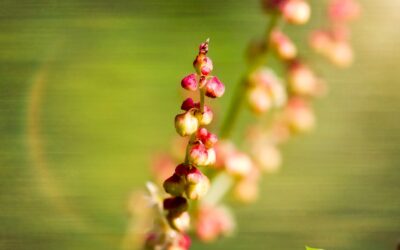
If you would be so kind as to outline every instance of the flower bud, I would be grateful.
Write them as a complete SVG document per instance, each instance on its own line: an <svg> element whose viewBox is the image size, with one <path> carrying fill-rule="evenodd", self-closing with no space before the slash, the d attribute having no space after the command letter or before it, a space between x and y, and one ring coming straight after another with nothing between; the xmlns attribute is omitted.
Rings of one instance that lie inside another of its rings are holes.
<svg viewBox="0 0 400 250"><path fill-rule="evenodd" d="M204 144L206 148L210 148L214 146L217 142L218 140L216 135L211 133L205 128L200 128L197 133L197 138Z"/></svg>
<svg viewBox="0 0 400 250"><path fill-rule="evenodd" d="M307 66L303 64L299 63L296 62L291 65L289 69L288 77L288 81L290 85L291 90L295 93L301 95L308 95L312 96L316 94L317 94L318 86L318 79L312 70Z"/></svg>
<svg viewBox="0 0 400 250"><path fill-rule="evenodd" d="M192 184L196 184L201 182L205 177L203 173L198 169L196 167L192 167L188 170L187 171L185 176L187 183Z"/></svg>
<svg viewBox="0 0 400 250"><path fill-rule="evenodd" d="M229 158L226 159L225 163L225 167L228 173L232 175L243 177L247 175L251 172L253 167L253 163L249 156L244 153L240 152L236 152L232 154L231 154Z"/></svg>
<svg viewBox="0 0 400 250"><path fill-rule="evenodd" d="M196 91L198 87L198 83L196 78L196 74L191 74L182 79L181 84L182 87L187 90L192 91Z"/></svg>
<svg viewBox="0 0 400 250"><path fill-rule="evenodd" d="M181 213L187 211L188 207L188 203L186 199L182 197L178 196L174 196L176 197L172 197L164 199L163 204L164 211L165 210L167 210L171 212L177 213Z"/></svg>
<svg viewBox="0 0 400 250"><path fill-rule="evenodd" d="M278 30L274 30L271 35L270 41L272 46L276 51L280 58L284 60L289 60L295 58L297 54L297 49L293 42L282 32Z"/></svg>
<svg viewBox="0 0 400 250"><path fill-rule="evenodd" d="M259 188L257 184L257 182L251 181L245 179L236 184L233 191L234 196L237 200L242 202L245 203L249 203L253 202L258 199L259 193Z"/></svg>
<svg viewBox="0 0 400 250"><path fill-rule="evenodd" d="M189 172L191 168L193 168L195 167L189 164L182 164L178 165L175 169L175 174L181 177L187 178L186 177L186 176Z"/></svg>
<svg viewBox="0 0 400 250"><path fill-rule="evenodd" d="M264 142L260 145L255 145L253 149L252 150L252 154L257 164L263 171L268 173L272 173L276 172L279 168L282 162L282 159L281 154L277 147L273 145Z"/></svg>
<svg viewBox="0 0 400 250"><path fill-rule="evenodd" d="M307 132L311 130L315 127L315 116L311 108L308 103L304 100L297 97L293 97L288 103L286 110L286 118L290 127L293 132Z"/></svg>
<svg viewBox="0 0 400 250"><path fill-rule="evenodd" d="M160 233L153 232L151 232L147 234L146 237L144 244L144 249L149 250L153 250L158 248L161 244L162 246L162 235L158 234Z"/></svg>
<svg viewBox="0 0 400 250"><path fill-rule="evenodd" d="M304 0L288 0L282 5L281 10L283 14L283 15L287 22L300 25L300 24L304 24L309 20L311 13L311 9L308 3Z"/></svg>
<svg viewBox="0 0 400 250"><path fill-rule="evenodd" d="M211 122L213 118L213 114L212 109L205 105L204 107L204 111L202 114L199 109L195 114L197 118L199 121L200 125L209 125ZM198 108L199 108L200 105L195 106Z"/></svg>
<svg viewBox="0 0 400 250"><path fill-rule="evenodd" d="M178 245L180 250L189 250L191 243L192 245L192 240L191 242L189 235L185 234L181 234L179 239L178 241Z"/></svg>
<svg viewBox="0 0 400 250"><path fill-rule="evenodd" d="M169 212L167 215L167 219L171 227L180 232L186 231L189 228L190 224L190 216L188 212L178 213Z"/></svg>
<svg viewBox="0 0 400 250"><path fill-rule="evenodd" d="M201 75L206 76L210 74L213 69L213 64L210 58L208 57L204 54L199 54L193 63L195 69L198 74Z"/></svg>
<svg viewBox="0 0 400 250"><path fill-rule="evenodd" d="M264 113L269 110L272 106L272 102L270 97L266 89L262 87L258 86L249 89L247 93L247 99L250 107L253 112L257 114L261 114Z"/></svg>
<svg viewBox="0 0 400 250"><path fill-rule="evenodd" d="M186 112L175 117L175 127L178 134L182 136L187 136L192 134L196 132L198 128L198 119L189 111Z"/></svg>
<svg viewBox="0 0 400 250"><path fill-rule="evenodd" d="M163 186L165 191L170 194L174 196L181 196L184 192L185 188L185 184L183 179L179 176L175 174L174 174L166 180L164 181Z"/></svg>
<svg viewBox="0 0 400 250"><path fill-rule="evenodd" d="M259 86L264 87L268 89L272 85L278 84L282 84L282 82L277 76L274 71L267 67L261 67L257 69L252 73L251 73L249 77L248 82L250 86Z"/></svg>
<svg viewBox="0 0 400 250"><path fill-rule="evenodd" d="M203 174L199 171L201 175L197 173L195 175L190 177L191 181L194 182L196 181L197 183L188 184L185 191L187 198L192 200L196 200L201 198L205 196L207 193L209 189L210 183L208 178Z"/></svg>
<svg viewBox="0 0 400 250"><path fill-rule="evenodd" d="M353 61L353 53L352 49L348 43L349 42L341 41L337 41L332 44L330 48L328 56L331 61L331 62L340 67L347 67L351 65Z"/></svg>
<svg viewBox="0 0 400 250"><path fill-rule="evenodd" d="M225 86L224 85L216 76L209 78L205 86L205 95L211 98L215 98L220 97L224 94L225 90Z"/></svg>
<svg viewBox="0 0 400 250"><path fill-rule="evenodd" d="M332 0L329 5L328 9L328 13L331 20L335 22L346 22L351 21L359 17L360 13L360 6L356 1L352 0Z"/></svg>
<svg viewBox="0 0 400 250"><path fill-rule="evenodd" d="M311 47L318 53L322 54L326 54L329 52L332 41L332 39L329 33L325 31L321 30L317 30L313 32L312 31L309 42Z"/></svg>
<svg viewBox="0 0 400 250"><path fill-rule="evenodd" d="M210 242L215 240L219 237L231 234L234 230L235 226L234 220L231 212L225 207L221 206L217 207L209 206L204 206L204 205L200 207L197 215L197 219L195 227L196 227L196 233L199 239L205 242Z"/></svg>
<svg viewBox="0 0 400 250"><path fill-rule="evenodd" d="M262 5L264 9L264 10L268 12L277 10L280 6L286 2L288 0L262 0Z"/></svg>
<svg viewBox="0 0 400 250"><path fill-rule="evenodd" d="M191 109L195 107L195 104L192 98L188 98L184 100L181 106L181 109L185 111L189 111Z"/></svg>
<svg viewBox="0 0 400 250"><path fill-rule="evenodd" d="M205 164L207 166L214 165L216 162L216 153L214 149L215 148L211 148L207 149L207 160Z"/></svg>
<svg viewBox="0 0 400 250"><path fill-rule="evenodd" d="M189 152L189 158L190 162L197 166L202 166L206 165L208 157L208 155L206 147L201 143L196 143L192 145Z"/></svg>

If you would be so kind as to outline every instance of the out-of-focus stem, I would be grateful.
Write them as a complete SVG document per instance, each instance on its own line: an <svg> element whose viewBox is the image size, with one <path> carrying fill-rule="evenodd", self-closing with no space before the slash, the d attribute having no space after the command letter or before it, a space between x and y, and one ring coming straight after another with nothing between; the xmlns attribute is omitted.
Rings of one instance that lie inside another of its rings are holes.
<svg viewBox="0 0 400 250"><path fill-rule="evenodd" d="M269 40L272 30L278 25L280 17L278 13L274 13L271 17L268 24L265 36L265 43L264 43L260 54L250 62L248 68L246 72L237 85L229 107L227 113L223 122L220 130L220 134L221 138L225 139L230 137L235 126L237 122L238 117L242 109L245 97L247 90L247 79L250 74L256 69L260 66L266 63L269 50Z"/></svg>

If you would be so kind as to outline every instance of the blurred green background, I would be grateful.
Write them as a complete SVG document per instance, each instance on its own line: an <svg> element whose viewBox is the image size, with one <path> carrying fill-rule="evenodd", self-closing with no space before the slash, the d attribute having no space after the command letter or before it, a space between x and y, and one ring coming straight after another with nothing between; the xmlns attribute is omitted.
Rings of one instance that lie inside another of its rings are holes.
<svg viewBox="0 0 400 250"><path fill-rule="evenodd" d="M119 249L127 228L126 202L132 190L141 188L149 177L149 163L153 152L168 148L171 137L175 134L172 120L180 105L179 82L181 77L192 70L191 65L198 44L207 37L211 38L210 56L214 59L215 73L227 84L226 96L221 99L220 109L224 110L244 67L243 52L249 39L263 34L267 20L260 9L259 0L189 1L167 0L118 1L98 0L0 0L0 249L8 250L31 249ZM354 25L353 41L356 53L356 64L349 70L338 70L319 59L313 64L329 82L330 95L316 104L319 121L318 129L310 135L298 137L284 148L284 166L280 173L266 178L262 185L262 197L255 205L235 207L240 229L235 237L222 240L213 245L205 245L195 242L193 249L276 249L287 250L302 249L307 245L333 250L367 250L394 249L400 238L400 70L398 62L400 58L399 2L387 0L363 0L363 19ZM296 41L303 46L306 42L305 36L310 28L324 25L323 7L326 1L314 1L313 22L303 27L288 27ZM242 118L240 128L253 117L247 114ZM313 57L308 49L302 49L305 57Z"/></svg>

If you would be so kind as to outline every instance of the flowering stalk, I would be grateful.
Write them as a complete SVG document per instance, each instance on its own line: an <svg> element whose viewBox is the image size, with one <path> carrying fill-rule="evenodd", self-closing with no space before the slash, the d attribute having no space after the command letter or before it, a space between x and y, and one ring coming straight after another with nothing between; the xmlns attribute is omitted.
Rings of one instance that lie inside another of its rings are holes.
<svg viewBox="0 0 400 250"><path fill-rule="evenodd" d="M231 192L241 202L251 202L258 198L258 185L263 173L272 173L278 170L283 161L278 147L292 136L312 130L315 126L315 117L311 104L313 99L324 94L326 90L325 83L300 56L300 52L293 41L283 30L283 24L296 25L303 25L310 19L311 9L307 0L262 0L263 8L270 18L264 37L259 41L250 44L248 52L248 66L240 81L221 127L220 133L222 140L218 141L217 136L209 132L205 127L210 124L213 118L213 112L205 103L206 97L213 98L221 97L226 89L218 78L210 75L213 69L212 60L207 56L209 40L200 45L198 54L193 64L196 72L184 77L180 84L183 88L199 95L199 101L195 102L192 98L185 99L181 106L183 112L175 117L175 129L180 136L187 138L186 143L182 149L186 151L184 162L181 158L176 162L170 156L165 156L155 164L154 171L157 178L163 181L163 188L170 196L165 198L150 187L151 199L154 205L156 219L151 231L148 235L145 243L146 249L190 249L190 240L187 234L191 219L194 219L195 231L198 238L206 242L212 241L221 236L228 235L232 232L235 226L232 214L221 202L227 193ZM268 124L262 124L262 120L256 125L249 129L243 141L247 152L243 152L229 139L245 103L255 115L262 117L268 115ZM343 30L348 21L353 19L358 15L355 0L332 0L329 6L329 12L333 27L339 27ZM311 45L319 53L333 55L339 66L348 65L350 61L342 59L347 55L341 50L332 50L334 42L323 36L316 36L314 32L311 38ZM269 56L275 56L286 69L282 80L271 67L266 67ZM175 144L173 148L181 148ZM206 172L211 180L202 172Z"/></svg>
<svg viewBox="0 0 400 250"><path fill-rule="evenodd" d="M208 166L214 164L216 159L214 147L217 141L217 136L208 131L204 126L211 124L213 115L211 109L205 105L205 97L214 98L220 97L224 94L225 88L219 79L215 76L210 75L213 69L213 65L211 59L207 57L209 40L200 45L198 54L193 63L196 73L192 73L182 79L181 86L185 89L191 91L197 91L199 94L199 102L195 102L190 98L185 99L181 106L183 113L179 114L175 117L175 127L177 132L180 136L189 138L186 148L185 160L175 168L173 175L164 181L163 186L166 193L170 194L170 197L163 199L162 206L163 211L159 212L160 220L156 224L146 241L146 247L149 249L188 249L190 245L189 237L185 234L190 224L190 217L188 212L190 200L198 200L205 196L209 188L209 179L202 172L199 168Z"/></svg>

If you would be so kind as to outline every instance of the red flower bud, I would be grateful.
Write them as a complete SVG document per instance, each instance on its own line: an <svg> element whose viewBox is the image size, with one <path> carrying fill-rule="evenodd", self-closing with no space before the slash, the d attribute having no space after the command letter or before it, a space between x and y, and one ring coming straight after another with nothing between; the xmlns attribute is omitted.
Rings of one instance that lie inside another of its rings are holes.
<svg viewBox="0 0 400 250"><path fill-rule="evenodd" d="M182 87L187 90L192 91L196 91L198 87L198 83L196 78L196 74L191 74L182 79L181 84Z"/></svg>
<svg viewBox="0 0 400 250"><path fill-rule="evenodd" d="M204 54L199 54L193 63L195 69L198 74L206 76L210 74L213 69L213 64L210 58L208 57Z"/></svg>
<svg viewBox="0 0 400 250"><path fill-rule="evenodd" d="M197 133L197 138L204 144L206 148L210 148L214 146L217 143L218 139L216 135L211 133L205 128L200 128Z"/></svg>
<svg viewBox="0 0 400 250"><path fill-rule="evenodd" d="M198 119L189 111L186 112L175 117L175 127L178 134L182 136L187 136L192 134L196 132L198 128Z"/></svg>
<svg viewBox="0 0 400 250"><path fill-rule="evenodd" d="M181 106L181 109L187 111L188 111L196 106L195 105L195 104L192 98L188 98L184 100Z"/></svg>
<svg viewBox="0 0 400 250"><path fill-rule="evenodd" d="M215 76L208 79L208 80L205 87L206 92L206 96L213 98L221 97L224 93L225 91L225 87L223 83L216 77Z"/></svg>
<svg viewBox="0 0 400 250"><path fill-rule="evenodd" d="M180 238L179 237L178 246L179 246L181 250L189 250L189 249L191 245L191 241L190 237L186 234L182 234Z"/></svg>
<svg viewBox="0 0 400 250"><path fill-rule="evenodd" d="M191 146L189 153L189 159L191 163L198 166L202 166L206 165L208 156L207 150L203 143L196 143L195 144Z"/></svg>
<svg viewBox="0 0 400 250"><path fill-rule="evenodd" d="M189 164L181 164L179 165L175 168L175 174L182 177L186 177L186 176L192 167L193 168L195 167Z"/></svg>
<svg viewBox="0 0 400 250"><path fill-rule="evenodd" d="M184 179L183 179L179 176L175 174L174 174L166 180L164 181L163 186L165 191L170 194L174 196L181 196L184 192L185 186Z"/></svg>
<svg viewBox="0 0 400 250"><path fill-rule="evenodd" d="M164 199L163 204L163 208L166 210L176 213L181 213L187 211L188 207L188 203L186 199L182 197L178 196L174 197L172 197Z"/></svg>

